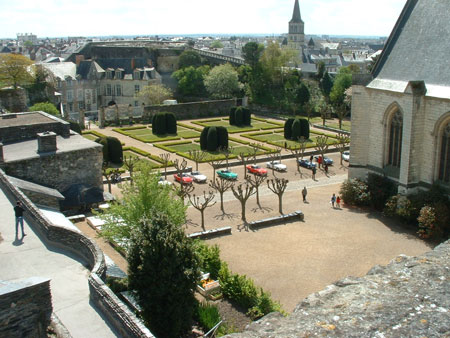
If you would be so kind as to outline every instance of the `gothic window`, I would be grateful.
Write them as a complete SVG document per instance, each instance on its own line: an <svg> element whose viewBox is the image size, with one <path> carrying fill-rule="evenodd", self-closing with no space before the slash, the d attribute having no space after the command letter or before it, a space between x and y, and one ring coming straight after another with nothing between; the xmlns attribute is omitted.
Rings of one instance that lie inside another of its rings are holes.
<svg viewBox="0 0 450 338"><path fill-rule="evenodd" d="M391 121L389 128L390 128L389 133L389 151L388 164L392 166L400 168L401 158L402 136L403 122L403 118L401 112L397 111L394 115Z"/></svg>
<svg viewBox="0 0 450 338"><path fill-rule="evenodd" d="M439 160L439 180L449 183L450 181L450 121L446 126L442 134L441 147L440 155Z"/></svg>

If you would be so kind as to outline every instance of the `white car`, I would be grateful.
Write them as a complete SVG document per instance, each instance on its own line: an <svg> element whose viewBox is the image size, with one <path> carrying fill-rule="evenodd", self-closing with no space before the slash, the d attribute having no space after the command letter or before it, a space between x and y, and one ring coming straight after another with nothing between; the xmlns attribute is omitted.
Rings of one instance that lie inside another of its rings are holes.
<svg viewBox="0 0 450 338"><path fill-rule="evenodd" d="M276 170L277 171L285 171L287 170L287 166L284 164L280 163L280 161L276 160L275 161L267 162L266 164L267 168Z"/></svg>
<svg viewBox="0 0 450 338"><path fill-rule="evenodd" d="M189 173L187 173L188 176L192 178L194 182L199 183L206 183L207 179L207 177L198 171L193 171Z"/></svg>
<svg viewBox="0 0 450 338"><path fill-rule="evenodd" d="M158 183L158 184L163 186L168 185L166 186L171 186L173 183L166 180L162 177L160 177Z"/></svg>
<svg viewBox="0 0 450 338"><path fill-rule="evenodd" d="M342 154L342 158L343 160L348 162L350 158L350 152L348 151L344 151Z"/></svg>

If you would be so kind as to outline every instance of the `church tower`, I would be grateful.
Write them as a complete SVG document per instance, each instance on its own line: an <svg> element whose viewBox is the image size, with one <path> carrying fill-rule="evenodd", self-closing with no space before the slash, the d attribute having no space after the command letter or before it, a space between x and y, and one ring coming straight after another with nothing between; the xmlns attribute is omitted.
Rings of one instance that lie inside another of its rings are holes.
<svg viewBox="0 0 450 338"><path fill-rule="evenodd" d="M301 56L303 49L305 42L304 27L304 23L301 18L300 9L298 0L295 0L293 14L292 18L289 23L288 40L288 46L290 49L297 50Z"/></svg>

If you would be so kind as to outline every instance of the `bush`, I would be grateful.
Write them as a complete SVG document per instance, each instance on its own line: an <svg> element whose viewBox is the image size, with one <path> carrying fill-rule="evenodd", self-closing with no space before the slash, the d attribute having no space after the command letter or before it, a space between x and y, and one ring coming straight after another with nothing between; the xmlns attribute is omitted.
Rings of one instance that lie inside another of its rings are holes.
<svg viewBox="0 0 450 338"><path fill-rule="evenodd" d="M244 122L243 109L240 105L240 107L237 107L235 113L235 125L241 127L239 126L243 126Z"/></svg>
<svg viewBox="0 0 450 338"><path fill-rule="evenodd" d="M340 192L341 197L346 204L360 206L364 206L370 204L370 195L367 184L363 181L358 179L348 179L343 183L341 187Z"/></svg>
<svg viewBox="0 0 450 338"><path fill-rule="evenodd" d="M108 157L110 162L117 164L121 164L123 161L123 151L121 142L116 138L114 137L107 137L108 149Z"/></svg>
<svg viewBox="0 0 450 338"><path fill-rule="evenodd" d="M284 127L284 138L287 139L291 139L292 137L292 126L295 119L294 118L290 118L285 122Z"/></svg>
<svg viewBox="0 0 450 338"><path fill-rule="evenodd" d="M155 116L154 126L153 124L152 127L152 132L154 129L154 134L157 135L163 135L167 134L166 123L165 115L162 113L157 113Z"/></svg>
<svg viewBox="0 0 450 338"><path fill-rule="evenodd" d="M292 125L292 129L291 138L293 140L298 140L302 135L302 128L301 124L300 119L295 119Z"/></svg>
<svg viewBox="0 0 450 338"><path fill-rule="evenodd" d="M230 111L229 118L229 124L231 125L235 125L236 108L237 107L232 107Z"/></svg>
<svg viewBox="0 0 450 338"><path fill-rule="evenodd" d="M195 242L195 250L199 260L200 269L206 273L210 273L210 278L214 279L214 280L218 278L219 272L221 268L220 251L218 245L210 246L199 240Z"/></svg>
<svg viewBox="0 0 450 338"><path fill-rule="evenodd" d="M218 147L218 141L217 128L213 126L211 126L208 131L207 138L207 143L206 147L208 151L216 151Z"/></svg>
<svg viewBox="0 0 450 338"><path fill-rule="evenodd" d="M54 115L59 115L60 113L56 106L52 103L48 102L38 102L40 103L36 103L32 106L29 109L30 112L37 111L42 111L49 114Z"/></svg>
<svg viewBox="0 0 450 338"><path fill-rule="evenodd" d="M218 141L218 147L221 149L228 149L229 142L228 141L228 132L226 128L222 126L218 126L220 127L216 127L217 131Z"/></svg>
<svg viewBox="0 0 450 338"><path fill-rule="evenodd" d="M207 138L208 132L210 128L209 125L208 127L204 127L204 128L201 133L200 138L200 146L201 150L207 150Z"/></svg>
<svg viewBox="0 0 450 338"><path fill-rule="evenodd" d="M201 302L198 306L196 310L196 318L202 328L206 331L210 330L221 320L219 312L217 306L206 302Z"/></svg>
<svg viewBox="0 0 450 338"><path fill-rule="evenodd" d="M176 134L177 132L177 123L176 118L174 113L165 113L166 122L167 132L169 134Z"/></svg>
<svg viewBox="0 0 450 338"><path fill-rule="evenodd" d="M70 129L75 132L79 134L81 134L84 129L84 125L82 128L78 122L71 120L66 120L70 125Z"/></svg>
<svg viewBox="0 0 450 338"><path fill-rule="evenodd" d="M376 209L380 211L385 207L387 201L391 196L395 195L397 191L397 187L395 183L386 177L381 176L376 174L370 173L368 176L367 184L371 199L370 204Z"/></svg>
<svg viewBox="0 0 450 338"><path fill-rule="evenodd" d="M243 114L243 125L248 126L252 125L251 124L251 113L249 108L245 107L242 108Z"/></svg>
<svg viewBox="0 0 450 338"><path fill-rule="evenodd" d="M304 119L300 119L301 132L301 136L302 136L307 140L309 139L310 133L310 126L308 120Z"/></svg>
<svg viewBox="0 0 450 338"><path fill-rule="evenodd" d="M128 278L120 278L120 279L112 277L107 277L106 279L106 283L111 290L115 293L117 294L121 292L129 290L128 289Z"/></svg>
<svg viewBox="0 0 450 338"><path fill-rule="evenodd" d="M95 140L95 142L100 144L104 147L102 149L103 157L103 162L109 162L109 154L108 145L108 141L106 137L100 137Z"/></svg>

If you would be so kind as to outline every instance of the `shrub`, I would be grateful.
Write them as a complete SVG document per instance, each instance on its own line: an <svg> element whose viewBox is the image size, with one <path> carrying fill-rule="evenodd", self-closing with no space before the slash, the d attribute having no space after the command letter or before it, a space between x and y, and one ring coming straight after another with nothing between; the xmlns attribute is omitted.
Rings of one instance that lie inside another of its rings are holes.
<svg viewBox="0 0 450 338"><path fill-rule="evenodd" d="M207 143L206 147L208 151L216 151L218 147L218 141L217 128L213 126L211 126L208 131L207 138Z"/></svg>
<svg viewBox="0 0 450 338"><path fill-rule="evenodd" d="M200 269L204 272L210 273L210 277L213 279L217 279L218 277L222 262L221 263L220 256L220 248L216 245L210 246L199 240L195 242L195 250L199 260Z"/></svg>
<svg viewBox="0 0 450 338"><path fill-rule="evenodd" d="M204 127L204 128L201 133L200 138L200 146L201 150L207 150L207 138L208 132L210 128L209 125L208 127Z"/></svg>
<svg viewBox="0 0 450 338"><path fill-rule="evenodd" d="M123 159L123 151L121 142L116 138L114 137L107 137L108 149L108 153L109 161L113 163L119 164L122 163Z"/></svg>
<svg viewBox="0 0 450 338"><path fill-rule="evenodd" d="M157 135L157 127L156 118L157 114L156 114L152 116L152 121L151 119L152 127L152 134Z"/></svg>
<svg viewBox="0 0 450 338"><path fill-rule="evenodd" d="M166 122L167 132L169 134L176 134L177 132L177 123L176 118L174 113L165 113Z"/></svg>
<svg viewBox="0 0 450 338"><path fill-rule="evenodd" d="M167 134L166 123L165 115L162 113L157 113L154 118L154 122L152 125L152 132L156 135L163 135Z"/></svg>
<svg viewBox="0 0 450 338"><path fill-rule="evenodd" d="M202 328L206 331L210 330L221 320L219 312L217 306L206 302L201 302L198 306L196 310L196 318Z"/></svg>
<svg viewBox="0 0 450 338"><path fill-rule="evenodd" d="M117 294L118 293L129 290L128 289L128 278L121 278L107 277L106 279L106 283L113 292Z"/></svg>
<svg viewBox="0 0 450 338"><path fill-rule="evenodd" d="M235 125L238 126L243 126L244 122L243 109L242 107L237 107L235 113Z"/></svg>
<svg viewBox="0 0 450 338"><path fill-rule="evenodd" d="M302 129L300 119L295 119L292 125L292 129L291 138L293 140L298 140L302 135Z"/></svg>
<svg viewBox="0 0 450 338"><path fill-rule="evenodd" d="M425 206L421 208L419 218L418 216L419 229L417 233L421 238L426 239L439 236L440 237L442 235L440 230L441 230L437 223L437 218L436 211L433 207L429 206Z"/></svg>
<svg viewBox="0 0 450 338"><path fill-rule="evenodd" d="M56 106L52 103L48 102L38 102L40 103L36 103L32 106L29 109L30 112L37 111L42 111L49 114L54 115L59 115L60 113Z"/></svg>
<svg viewBox="0 0 450 338"><path fill-rule="evenodd" d="M370 195L367 184L363 181L358 179L350 179L345 181L342 185L340 190L340 194L342 198L345 203L351 205L364 206L370 204Z"/></svg>
<svg viewBox="0 0 450 338"><path fill-rule="evenodd" d="M304 119L300 119L300 123L301 135L302 136L307 140L309 139L310 133L310 126L308 120Z"/></svg>
<svg viewBox="0 0 450 338"><path fill-rule="evenodd" d="M376 174L370 173L368 176L367 184L371 199L370 203L374 208L378 210L382 210L385 206L387 201L391 196L395 195L397 191L397 187L395 183L386 177L381 176Z"/></svg>
<svg viewBox="0 0 450 338"><path fill-rule="evenodd" d="M287 139L291 139L292 135L292 125L294 121L294 118L290 118L285 122L284 127L284 138Z"/></svg>
<svg viewBox="0 0 450 338"><path fill-rule="evenodd" d="M243 125L249 126L250 124L251 126L251 113L249 108L245 107L242 108L243 114Z"/></svg>
<svg viewBox="0 0 450 338"><path fill-rule="evenodd" d="M229 118L229 124L231 125L235 125L236 108L237 107L232 107L230 111Z"/></svg>
<svg viewBox="0 0 450 338"><path fill-rule="evenodd" d="M100 137L95 140L95 142L100 144L104 147L102 149L103 157L103 162L109 162L109 155L108 146L108 142L106 137Z"/></svg>
<svg viewBox="0 0 450 338"><path fill-rule="evenodd" d="M82 129L84 129L84 125L82 128L78 122L71 120L67 120L67 123L68 121L70 125L70 129L75 132L79 134L83 133L82 132Z"/></svg>
<svg viewBox="0 0 450 338"><path fill-rule="evenodd" d="M385 215L393 217L397 217L401 219L405 223L411 224L415 223L417 218L419 215L420 209L415 206L408 197L401 195L397 194L389 198L385 205L385 207L383 211Z"/></svg>
<svg viewBox="0 0 450 338"><path fill-rule="evenodd" d="M221 149L228 149L229 142L228 141L228 132L226 128L222 126L218 126L220 127L216 127L217 131L218 141L218 147Z"/></svg>

